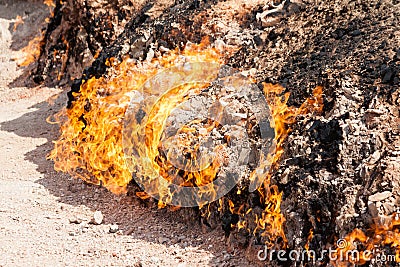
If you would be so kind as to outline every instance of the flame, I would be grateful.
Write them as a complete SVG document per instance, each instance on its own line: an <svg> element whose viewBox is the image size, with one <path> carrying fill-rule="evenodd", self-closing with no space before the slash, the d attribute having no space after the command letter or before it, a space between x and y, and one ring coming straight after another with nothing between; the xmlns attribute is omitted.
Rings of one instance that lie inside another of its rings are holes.
<svg viewBox="0 0 400 267"><path fill-rule="evenodd" d="M24 24L24 22L23 18L19 15L18 14L15 20L15 22L13 28L13 32L14 32L16 31L18 26L22 24Z"/></svg>
<svg viewBox="0 0 400 267"><path fill-rule="evenodd" d="M56 5L55 6L55 1L53 0L44 0L44 4L48 6L49 7L55 7Z"/></svg>
<svg viewBox="0 0 400 267"><path fill-rule="evenodd" d="M337 260L331 262L333 265L341 267L347 266L348 262L355 264L362 265L370 261L377 256L382 255L382 251L379 250L385 246L390 246L393 253L391 258L386 261L390 264L394 262L400 262L400 215L396 213L391 216L384 218L384 220L376 220L375 224L371 228L371 229L365 232L360 229L356 228L344 238L345 241L342 247L337 248L336 256ZM384 252L386 256L389 256L388 252ZM353 252L357 250L357 254Z"/></svg>
<svg viewBox="0 0 400 267"><path fill-rule="evenodd" d="M287 241L284 231L284 225L285 219L281 211L282 192L279 192L278 186L270 184L270 179L274 169L278 167L279 160L284 152L284 142L291 130L289 126L295 122L298 115L305 114L317 114L322 112L323 105L322 90L321 86L316 87L313 91L313 95L309 98L298 108L292 107L287 105L290 94L288 92L281 95L284 90L283 86L264 83L264 91L271 113L272 119L270 123L275 132L275 138L276 144L275 153L270 154L267 163L271 165L271 169L266 173L256 169L251 175L250 180L260 184L261 181L261 186L257 189L261 196L261 203L265 203L265 208L261 215L256 217L256 221L257 227L254 229L254 233L262 229L262 236L268 237L267 244L271 247L275 245L275 241L281 238L282 242L282 247L286 247Z"/></svg>
<svg viewBox="0 0 400 267"><path fill-rule="evenodd" d="M263 83L264 92L271 114L270 126L275 130L275 148L273 153L269 154L267 159L263 161L264 165L259 166L256 170L253 171L250 177L250 181L254 183L260 196L261 203L263 203L265 207L261 214L255 214L255 219L256 227L251 230L243 218L252 212L251 207L245 212L242 205L239 209L235 208L233 202L229 199L229 211L234 214L238 214L240 218L236 226L238 230L242 229L247 227L246 231L251 232L256 235L259 231L261 236L266 238L265 243L269 248L280 245L282 249L287 247L287 241L284 230L285 219L281 211L282 194L276 185L270 185L270 179L274 170L278 167L279 161L284 152L284 143L291 130L290 125L296 122L296 117L300 115L308 114L312 115L321 113L323 108L323 92L321 86L316 87L313 91L313 95L307 99L299 108L292 107L287 104L290 94L288 92L283 94L284 88L278 85ZM313 231L311 228L306 247L307 251L313 236ZM222 210L222 201L220 201L220 206L219 210ZM275 243L279 240L280 244Z"/></svg>
<svg viewBox="0 0 400 267"><path fill-rule="evenodd" d="M27 46L26 46L20 50L24 55L24 56L20 58L16 58L18 66L20 67L24 67L36 62L39 57L41 52L41 48L44 42L44 36L45 32L41 31L39 36L37 36L29 42ZM53 8L56 6L55 1L51 0L44 0L44 4L48 6L49 8L50 16L46 18L45 19L45 23L49 23L51 18L54 16ZM16 21L14 25L14 30L15 32L19 24L23 24L24 22L20 16L17 16ZM59 2L62 4L62 1Z"/></svg>
<svg viewBox="0 0 400 267"><path fill-rule="evenodd" d="M305 246L303 247L305 248L308 253L309 251L310 244L313 238L314 234L314 232L312 228L311 228L308 235L307 240L307 242Z"/></svg>
<svg viewBox="0 0 400 267"><path fill-rule="evenodd" d="M127 57L119 64L115 58L108 59L107 64L116 67L111 78L91 78L82 85L79 92L73 94L75 99L71 108L61 110L54 118L56 122L61 124L61 136L55 143L54 148L48 157L54 160L56 170L68 173L75 177L78 177L90 183L104 186L114 193L125 193L127 184L133 179L126 164L122 146L122 121L131 98L132 93L142 87L146 80L155 75L160 69L164 69L180 62L222 62L222 55L217 49L208 47L208 40L204 39L199 45L188 44L182 52L176 49L169 54L154 59L150 62L136 63ZM151 136L156 137L158 132L153 132ZM154 152L156 147L152 146L150 150ZM156 123L155 117L150 123ZM149 136L146 142L150 143ZM150 130L151 126L146 128Z"/></svg>
<svg viewBox="0 0 400 267"><path fill-rule="evenodd" d="M165 181L187 187L194 186L198 187L210 184L217 175L222 159L218 156L210 163L208 156L199 157L199 141L216 127L216 122L207 122L199 131L189 125L193 124L198 125L201 121L195 120L180 128L177 133L178 138L172 138L160 142L163 132L165 121L175 106L188 96L189 92L198 91L208 86L208 84L189 83L174 88L162 96L157 103L153 106L145 127L145 142L146 158L140 157L139 165L146 179L146 183L151 187L146 187L146 191L152 194L160 193L159 207L163 207L172 196L168 189L168 185L159 183L158 175L164 176ZM166 159L173 159L184 154L189 158L178 168ZM165 159L160 154L160 149L162 150L166 146L175 148L166 152ZM207 188L208 193L214 194L213 187ZM223 146L217 146L213 150L220 151ZM141 153L138 147L138 153Z"/></svg>
<svg viewBox="0 0 400 267"><path fill-rule="evenodd" d="M199 44L188 44L183 51L176 50L147 62L135 62L127 57L120 63L114 58L109 59L106 64L115 68L107 77L92 78L82 84L79 92L73 93L74 99L71 108L61 110L54 118L54 122L60 124L61 136L54 144L54 148L48 157L54 161L54 166L57 171L62 171L91 183L104 186L114 193L125 193L127 184L133 179L126 163L122 143L122 122L130 100L149 78L153 76L159 71L183 62L214 62L222 65L224 56L223 52L210 46L206 39ZM314 95L306 101L300 108L290 107L287 104L289 93L282 94L284 88L278 85L264 84L264 91L271 113L271 126L275 131L275 151L263 162L272 167L267 173L264 165L250 175L250 179L258 187L257 191L265 208L261 214L255 216L256 228L248 231L253 233L262 232L261 236L267 237L269 244L281 237L284 247L287 242L284 231L284 219L280 208L282 194L275 185L269 184L273 169L278 167L278 162L284 152L283 144L290 131L289 125L293 124L299 114L313 113L322 111L322 87L317 87L314 91ZM143 163L144 168L155 170L168 180L177 178L164 170L171 170L167 162L159 157L159 150L164 144L159 142L162 132L162 124L174 106L181 101L192 88L202 89L202 85L193 83L179 86L162 96L163 100L153 107L152 114L148 119L145 129L146 136L141 149L145 149L153 160ZM200 171L190 175L183 175L182 185L207 185L213 180L223 159L223 147L215 147L216 151L222 156L211 162L192 157L193 161L202 167ZM179 129L180 136L184 137L177 143L177 147L190 147L184 142L189 142L191 138L200 138L210 132L217 125L212 121L203 122L202 131L197 131L189 124ZM230 199L228 205L231 213L250 216L252 209L245 209L243 205L236 207ZM168 187L154 183L154 189L165 188L161 193L168 198ZM240 229L248 227L244 220L240 220L237 226ZM198 148L194 147L186 152L194 156ZM148 198L149 194L138 192L139 197ZM159 208L165 207L165 199L159 201ZM221 198L218 210L222 210L223 201ZM212 188L207 188L207 193L212 193Z"/></svg>
<svg viewBox="0 0 400 267"><path fill-rule="evenodd" d="M42 32L41 36L38 36L31 40L26 47L22 48L20 51L24 53L24 57L20 59L17 61L18 65L18 66L23 67L27 66L34 62L39 58L41 46L43 42L43 34Z"/></svg>

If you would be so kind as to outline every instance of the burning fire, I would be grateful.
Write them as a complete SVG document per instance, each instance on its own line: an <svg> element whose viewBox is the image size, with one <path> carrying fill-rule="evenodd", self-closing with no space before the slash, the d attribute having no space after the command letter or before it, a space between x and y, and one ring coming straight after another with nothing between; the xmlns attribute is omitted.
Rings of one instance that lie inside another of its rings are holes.
<svg viewBox="0 0 400 267"><path fill-rule="evenodd" d="M265 162L271 165L272 168L266 173L262 171L264 165L254 170L250 178L251 182L257 184L254 186L260 194L261 202L266 206L260 216L256 215L256 227L253 231L253 235L258 231L262 231L261 235L268 238L267 243L270 247L275 246L274 242L280 238L282 239L282 247L286 247L287 241L284 231L284 225L285 219L280 209L282 198L282 192L279 192L278 187L270 184L270 180L273 170L278 167L278 163L284 151L283 145L286 138L291 130L289 126L295 122L298 115L305 114L317 114L322 112L323 105L322 90L321 86L316 87L313 92L313 96L307 99L299 108L291 107L287 105L290 93L286 93L282 96L284 90L283 86L264 83L264 92L272 117L271 126L275 132L275 138L276 144L275 153L269 154L269 158Z"/></svg>
<svg viewBox="0 0 400 267"><path fill-rule="evenodd" d="M55 7L56 5L55 6L55 1L51 0L44 0L44 4L48 6L49 7Z"/></svg>
<svg viewBox="0 0 400 267"><path fill-rule="evenodd" d="M191 64L187 62L185 64L172 67L160 73L148 80L142 89L136 93L129 108L126 112L125 125L123 132L123 144L128 166L132 172L136 174L135 179L147 193L159 199L159 205L172 204L182 206L192 206L202 205L206 200L202 201L199 197L202 193L213 199L216 193L212 183L218 172L223 158L221 152L224 146L216 146L213 150L219 157L214 158L208 153L204 153L201 144L209 139L209 134L220 124L210 119L193 119L185 124L178 127L176 134L170 136L164 132L167 121L174 109L193 95L197 95L210 84L206 81L214 80L217 76L221 64L203 62ZM173 200L179 190L182 196L177 202ZM144 118L137 119L138 114L142 114ZM192 192L186 187L197 188ZM177 184L179 187L169 187ZM216 114L223 113L216 110ZM165 179L159 179L161 175Z"/></svg>
<svg viewBox="0 0 400 267"><path fill-rule="evenodd" d="M54 148L48 157L54 161L56 170L68 173L91 183L104 186L114 193L124 193L128 184L132 179L132 175L126 163L123 147L123 139L122 132L124 115L131 100L148 79L156 74L161 70L186 62L208 62L220 64L224 62L224 52L210 46L207 41L203 41L200 45L188 44L183 51L175 50L166 55L160 56L149 61L136 62L126 57L120 64L113 57L106 63L115 67L108 77L91 78L82 85L80 91L73 94L75 100L69 109L65 108L55 115L55 122L60 124L61 136L54 144ZM275 152L263 161L274 168L278 167L278 162L283 153L283 143L290 131L289 125L295 122L296 116L307 113L318 112L322 111L322 87L317 87L314 91L314 95L305 102L300 108L290 107L287 104L289 93L282 95L283 89L280 85L264 84L264 93L271 112L271 126L275 131L275 139L276 143ZM285 245L287 242L283 227L285 219L281 213L280 206L282 195L276 186L270 184L271 171L265 172L265 166L261 166L251 174L250 178L254 191L256 188L266 209L260 214L255 216L256 227L252 230L254 234L260 232L271 242L280 237ZM159 102L153 109L166 110L158 115L150 118L145 129L145 138L142 149L146 149L153 157L153 162L142 162L143 166L151 165L151 169L155 170L168 180L175 177L161 169L168 169L168 165L161 168L165 163L157 156L160 148L158 145L162 131L161 125L171 108L177 103L194 87L201 89L201 85L191 84L186 84L176 88L163 97L164 101ZM206 185L213 181L223 157L223 147L217 147L216 151L222 156L212 163L207 160L196 162L203 166L202 170L182 181L183 185ZM179 130L181 136L193 138L193 134L201 138L203 133L196 134L194 127L186 126ZM250 214L251 210L244 211L243 207L235 208L234 203L230 201L229 205L232 213L237 213L243 216ZM205 134L210 132L216 125L212 121L204 122ZM167 202L160 199L158 207L164 207ZM238 228L246 227L245 222L239 220ZM148 195L144 193L137 194L145 199ZM190 153L196 153L195 147ZM158 183L154 187L161 188ZM169 192L164 192L167 197Z"/></svg>
<svg viewBox="0 0 400 267"><path fill-rule="evenodd" d="M18 66L23 67L30 65L32 63L36 62L40 55L40 49L43 42L43 34L42 32L41 36L38 36L31 40L26 47L25 47L20 50L23 54L24 52L24 57L18 60Z"/></svg>
<svg viewBox="0 0 400 267"><path fill-rule="evenodd" d="M15 32L17 29L19 25L24 24L24 22L23 18L19 15L18 15L15 20L13 28L13 32Z"/></svg>
<svg viewBox="0 0 400 267"><path fill-rule="evenodd" d="M20 58L16 58L18 66L20 67L24 67L28 66L33 63L36 62L40 55L42 46L44 41L44 36L45 32L41 31L39 36L37 36L30 41L27 46L26 46L20 50L20 51L25 55ZM51 0L44 0L44 4L48 6L50 13L50 17L45 18L45 21L47 24L54 15L53 8L56 6L55 1ZM24 22L20 16L17 16L16 21L14 25L14 31L16 30L19 24L23 24Z"/></svg>
<svg viewBox="0 0 400 267"><path fill-rule="evenodd" d="M377 221L371 228L371 229L365 232L356 228L344 238L343 245L337 248L337 252L336 256L337 260L332 262L335 266L343 267L348 266L348 262L355 264L362 265L370 261L378 255L382 255L382 249L384 246L391 247L390 252L395 253L393 258L388 257L386 261L381 259L384 262L390 264L394 262L400 262L400 215L396 213L391 216L386 217L383 221ZM388 252L383 252L388 256Z"/></svg>
<svg viewBox="0 0 400 267"><path fill-rule="evenodd" d="M176 49L167 55L154 59L150 62L137 63L127 57L119 65L116 59L110 59L107 63L116 67L111 78L91 78L82 85L80 92L74 94L75 99L72 108L60 111L55 117L57 123L61 123L61 135L49 157L54 160L56 170L65 172L91 183L104 186L114 193L126 193L126 186L133 179L126 163L122 143L122 120L133 93L142 87L146 80L155 75L160 69L164 69L184 61L193 62L213 62L222 63L222 53L214 48L206 48L207 42L205 41L199 45L189 45L181 52Z"/></svg>

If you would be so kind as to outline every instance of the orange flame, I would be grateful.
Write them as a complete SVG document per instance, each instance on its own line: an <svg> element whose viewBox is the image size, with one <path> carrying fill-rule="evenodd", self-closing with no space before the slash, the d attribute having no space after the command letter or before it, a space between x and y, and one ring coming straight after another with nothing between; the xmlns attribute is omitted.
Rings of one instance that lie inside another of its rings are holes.
<svg viewBox="0 0 400 267"><path fill-rule="evenodd" d="M311 228L309 232L309 234L307 238L307 242L305 246L303 247L305 248L308 253L309 251L310 244L313 238L314 234L314 232L312 228Z"/></svg>
<svg viewBox="0 0 400 267"><path fill-rule="evenodd" d="M132 95L151 77L161 69L170 67L183 61L190 62L209 62L222 63L223 53L215 48L210 48L207 40L198 45L187 45L183 51L173 50L170 54L154 59L150 62L136 63L128 58L119 63L114 59L107 60L107 65L115 66L114 70L108 77L92 78L83 84L79 92L73 94L75 100L70 109L64 109L55 116L56 122L61 124L61 137L54 142L55 146L49 156L55 163L56 170L65 172L94 184L101 184L114 193L121 193L126 192L126 186L132 179L131 174L126 164L122 146L122 121ZM294 123L297 115L307 113L318 112L322 110L322 87L317 87L314 91L314 96L310 98L299 108L288 107L289 92L282 96L283 88L278 85L264 84L264 91L271 113L271 126L275 131L275 139L276 143L275 152L270 155L267 161L273 168L277 168L277 163L283 153L283 143L290 131L289 125ZM280 207L282 196L275 185L270 185L271 172L255 171L249 178L261 186L257 189L265 208L260 216L256 215L256 227L253 232L260 232L271 242L281 237L285 246L287 242L284 232L284 219ZM146 129L145 149L156 158L159 137L158 124L164 119L160 117L149 117ZM163 116L168 116L168 111L171 106L182 97L192 84L175 88L172 95L162 96L168 101L161 101L159 106L153 108L167 111ZM213 167L204 169L193 177L187 177L183 184L193 179L196 185L208 184L215 177L218 167L218 160ZM245 210L243 205L236 208L231 200L229 206L231 212L245 215L251 212L251 209ZM183 127L178 131L189 137L193 132L192 127ZM215 126L211 124L204 127L207 133ZM151 166L159 169L163 162L157 162ZM246 227L246 223L242 220L237 227L241 228ZM139 193L139 197L148 198L149 194ZM159 207L164 207L165 203L159 200ZM163 176L171 178L168 174L164 172Z"/></svg>
<svg viewBox="0 0 400 267"><path fill-rule="evenodd" d="M22 48L21 51L26 55L18 62L18 66L24 67L29 65L37 60L40 55L40 48L43 41L43 34L40 36L38 36L31 40L26 47Z"/></svg>
<svg viewBox="0 0 400 267"><path fill-rule="evenodd" d="M264 92L271 111L272 120L270 123L275 132L275 138L276 144L275 153L269 155L270 158L266 161L271 164L272 168L268 173L264 173L255 171L250 179L254 181L262 181L262 186L258 188L262 201L265 205L265 209L262 213L260 217L256 216L256 222L257 226L254 230L254 233L259 230L263 230L262 236L266 236L270 240L266 242L272 247L279 236L282 240L282 246L286 248L287 240L284 231L284 225L285 219L281 211L280 207L282 199L282 191L280 194L276 185L270 185L270 179L272 174L272 170L278 167L278 163L284 151L283 145L286 138L291 130L288 126L295 122L298 115L303 114L317 114L321 112L323 107L322 88L321 86L316 87L313 92L313 96L309 98L302 104L300 108L291 107L287 105L290 93L285 93L282 97L281 95L284 89L281 85L264 84Z"/></svg>
<svg viewBox="0 0 400 267"><path fill-rule="evenodd" d="M26 46L20 50L24 55L22 58L18 58L16 59L18 64L18 66L23 67L27 66L35 62L36 62L40 55L41 49L42 44L43 46L44 38L44 31L42 31L39 36L37 36L29 42L27 46ZM50 18L54 17L53 9L56 5L55 6L55 1L51 0L44 0L44 4L48 6L49 8L50 13L50 17L45 18L45 22L48 23L50 22ZM21 17L17 15L16 22L14 25L14 31L17 29L18 25L24 23Z"/></svg>
<svg viewBox="0 0 400 267"><path fill-rule="evenodd" d="M56 5L55 6L55 1L53 0L44 0L44 4L48 6L49 7L55 7Z"/></svg>
<svg viewBox="0 0 400 267"><path fill-rule="evenodd" d="M128 58L118 64L116 59L111 58L106 64L116 66L111 78L92 78L84 83L78 93L74 93L75 100L71 109L64 109L55 116L55 120L61 124L61 134L60 139L54 142L55 146L49 157L54 160L56 170L65 172L94 184L101 184L114 193L121 193L126 192L126 187L132 178L130 171L126 165L122 145L122 121L133 91L140 89L143 84L159 70L183 61L202 62L221 62L221 54L216 48L206 48L208 41L204 40L200 45L189 44L180 54L177 48L169 54L152 60L152 62L136 63Z"/></svg>
<svg viewBox="0 0 400 267"><path fill-rule="evenodd" d="M355 264L362 265L372 260L373 258L385 255L386 259L382 261L390 264L396 262L400 263L400 218L399 214L394 214L391 216L386 217L383 221L377 222L373 225L369 231L365 232L356 228L344 238L344 246L337 249L337 254L336 256L337 260L330 262L336 266L341 267L347 266L349 262ZM395 254L389 255L386 251L384 255L380 250L383 246L390 246Z"/></svg>
<svg viewBox="0 0 400 267"><path fill-rule="evenodd" d="M24 22L23 18L19 15L18 15L15 20L15 22L13 27L13 31L14 33L17 29L19 25L24 24Z"/></svg>
<svg viewBox="0 0 400 267"><path fill-rule="evenodd" d="M278 167L279 160L284 152L284 142L291 130L289 126L295 122L298 115L305 114L318 114L322 112L323 106L323 94L321 86L316 87L313 91L313 95L309 98L298 108L292 107L287 105L290 93L281 94L284 90L283 86L264 83L264 92L271 114L270 126L275 130L275 149L273 153L269 154L267 160L264 161L266 165L271 166L266 172L263 165L251 173L250 180L255 183L260 196L261 200L265 207L263 211L260 215L256 214L255 217L256 228L252 229L247 229L248 233L252 231L254 235L260 231L262 236L266 238L266 245L270 247L279 246L276 241L281 239L280 247L285 248L287 245L287 240L284 231L284 226L285 218L281 212L282 192L279 192L278 187L269 183L274 170ZM231 201L229 201L229 209L231 213L238 214L241 218L236 226L238 230L245 228L247 224L243 218L253 210L251 208L245 211L242 208L236 209ZM313 232L311 228L306 246L308 247L313 235Z"/></svg>

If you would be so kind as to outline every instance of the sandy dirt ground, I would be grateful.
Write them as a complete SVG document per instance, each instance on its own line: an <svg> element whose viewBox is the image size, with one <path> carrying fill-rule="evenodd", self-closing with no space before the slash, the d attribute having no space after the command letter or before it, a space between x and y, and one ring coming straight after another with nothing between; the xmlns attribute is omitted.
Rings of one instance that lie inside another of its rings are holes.
<svg viewBox="0 0 400 267"><path fill-rule="evenodd" d="M88 185L81 181L55 172L51 161L46 160L46 156L52 148L52 141L57 137L58 131L57 126L46 123L46 118L58 111L66 102L64 90L56 88L23 87L25 76L23 70L18 68L13 58L21 56L19 50L37 33L40 23L46 16L46 6L38 2L14 1L0 1L0 182L0 266L246 266L250 265L238 251L228 251L222 229L206 229L199 223L187 223L184 218L191 215L186 211L172 212L168 210L158 210L152 205L141 203L128 196L116 196L97 186ZM96 211L104 217L101 224L90 223ZM24 22L15 33L12 28L20 15Z"/></svg>

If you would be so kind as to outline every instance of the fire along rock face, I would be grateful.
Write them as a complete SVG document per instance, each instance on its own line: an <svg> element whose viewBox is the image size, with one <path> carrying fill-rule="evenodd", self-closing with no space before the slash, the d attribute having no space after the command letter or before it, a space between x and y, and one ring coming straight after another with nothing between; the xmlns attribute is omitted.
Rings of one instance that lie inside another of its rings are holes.
<svg viewBox="0 0 400 267"><path fill-rule="evenodd" d="M282 114L296 114L296 120L289 116L284 120L285 138L281 139L280 158L268 180L268 185L275 185L277 194L266 191L268 196L283 196L271 206L267 205L262 193L233 190L222 200L207 207L211 215L204 220L209 225L214 225L213 220L222 224L233 245L257 246L268 242L300 250L306 247L318 251L332 246L338 238L346 237L353 242L357 236L367 244L386 244L387 253L398 253L399 248L393 240L384 236L392 237L399 233L397 221L392 215L399 209L399 115L399 40L397 35L400 15L399 5L392 1L372 1L365 3L350 1L287 1L278 8L263 2L213 1L183 1L160 8L162 12L155 12L157 5L144 6L137 16L133 15L115 41L104 46L98 57L90 62L81 79L76 80L69 95L69 108L77 101L72 92L80 93L83 83L93 77L107 77L117 66L105 63L110 57L122 61L127 56L140 64L162 57L177 48L182 52L187 43L199 43L206 35L214 47L232 47L221 53L224 63L252 76L259 88L263 88L262 82L280 83L285 89L276 94L279 98L266 98L268 104L287 98ZM295 112L287 107L299 107L312 96L312 90L318 85L323 85L323 113ZM181 118L176 111L167 122L166 141L170 132L176 132L172 125ZM201 103L210 97L206 93L192 97L188 103ZM218 142L224 133L218 128L210 137ZM387 192L387 198L374 199L377 193ZM364 236L352 230L357 227L369 234ZM168 156L172 147L159 147ZM199 121L197 132L207 124ZM271 116L279 109L270 107ZM260 135L264 128L260 122ZM146 115L137 112L138 118ZM234 109L227 116L237 113ZM241 101L235 96L232 101ZM325 257L325 264L331 260Z"/></svg>
<svg viewBox="0 0 400 267"><path fill-rule="evenodd" d="M274 130L269 127L271 117L268 105L262 91L247 78L239 73L235 73L227 67L215 63L201 62L179 64L162 71L146 81L140 90L133 92L132 100L125 114L123 134L123 144L128 166L134 175L135 181L150 195L167 204L184 207L202 206L220 199L238 184L241 191L253 191L262 184L255 185L250 180L252 172L268 173L271 163L267 155L275 153ZM268 125L261 133L259 124ZM162 182L165 178L169 183L164 186Z"/></svg>

